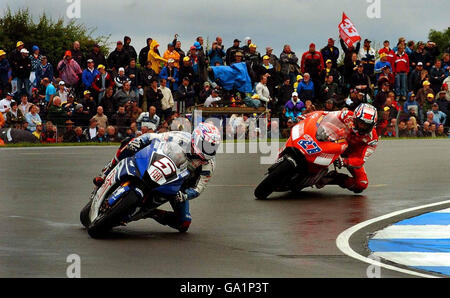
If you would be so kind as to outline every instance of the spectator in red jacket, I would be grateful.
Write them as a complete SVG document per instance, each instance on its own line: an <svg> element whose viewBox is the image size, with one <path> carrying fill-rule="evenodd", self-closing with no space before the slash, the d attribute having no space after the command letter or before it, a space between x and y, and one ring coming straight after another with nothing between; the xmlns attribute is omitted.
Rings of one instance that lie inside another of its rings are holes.
<svg viewBox="0 0 450 298"><path fill-rule="evenodd" d="M379 50L378 52L380 55L380 57L382 53L386 54L386 58L387 62L389 62L392 67L394 66L395 58L395 54L394 50L390 48L390 42L387 40L385 40L383 44L384 47Z"/></svg>
<svg viewBox="0 0 450 298"><path fill-rule="evenodd" d="M395 91L397 96L401 97L401 100L406 100L407 91L408 89L407 82L407 78L409 71L409 58L405 51L403 44L399 44L397 53L395 55L394 69L395 77Z"/></svg>
<svg viewBox="0 0 450 298"><path fill-rule="evenodd" d="M91 86L94 91L98 93L97 103L100 103L100 101L104 96L106 89L115 87L114 86L114 80L106 70L104 65L100 65L97 67L100 73L94 79Z"/></svg>
<svg viewBox="0 0 450 298"><path fill-rule="evenodd" d="M319 51L316 51L315 44L311 43L309 47L309 51L303 54L301 60L301 73L309 73L314 84L315 90L315 94L319 94L319 90L322 83L320 79L320 75L324 67L324 63L322 55Z"/></svg>
<svg viewBox="0 0 450 298"><path fill-rule="evenodd" d="M324 61L321 53L315 50L315 44L311 43L309 47L309 51L303 53L301 60L301 72L303 73L307 72L311 74L312 76L312 73L320 73L324 67Z"/></svg>

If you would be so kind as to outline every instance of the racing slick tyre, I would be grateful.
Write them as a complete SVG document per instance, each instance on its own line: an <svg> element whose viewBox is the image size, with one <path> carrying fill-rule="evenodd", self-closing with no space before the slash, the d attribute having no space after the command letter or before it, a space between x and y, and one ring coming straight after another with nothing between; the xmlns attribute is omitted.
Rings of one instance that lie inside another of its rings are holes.
<svg viewBox="0 0 450 298"><path fill-rule="evenodd" d="M97 217L88 227L87 231L89 235L93 238L100 238L104 236L112 228L120 224L124 218L128 215L135 209L138 204L139 199L134 191L130 191L125 195L120 198L112 207L108 209L102 214ZM105 198L104 201L108 201L108 198Z"/></svg>
<svg viewBox="0 0 450 298"><path fill-rule="evenodd" d="M264 199L268 197L280 184L287 176L291 174L295 167L289 160L285 158L274 168L268 174L263 180L256 188L254 192L256 199Z"/></svg>
<svg viewBox="0 0 450 298"><path fill-rule="evenodd" d="M80 221L86 228L88 227L90 222L89 217L89 213L91 208L92 200L92 198L83 208L80 213Z"/></svg>

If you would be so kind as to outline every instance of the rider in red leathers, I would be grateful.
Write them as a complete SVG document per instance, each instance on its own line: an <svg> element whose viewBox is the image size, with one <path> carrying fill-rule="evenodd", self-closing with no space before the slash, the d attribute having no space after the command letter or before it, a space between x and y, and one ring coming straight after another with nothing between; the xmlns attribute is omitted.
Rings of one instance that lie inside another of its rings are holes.
<svg viewBox="0 0 450 298"><path fill-rule="evenodd" d="M316 187L321 188L328 184L336 184L342 187L350 190L356 193L360 193L366 189L368 185L368 178L364 168L364 164L368 157L372 155L376 148L378 140L378 136L374 127L377 121L377 111L372 105L364 103L358 106L354 112L347 110L339 111L339 117L348 127L350 132L347 137L348 147L341 156L334 164L339 168L343 166L348 169L352 177L345 174L334 171L329 172L326 176L322 178Z"/></svg>

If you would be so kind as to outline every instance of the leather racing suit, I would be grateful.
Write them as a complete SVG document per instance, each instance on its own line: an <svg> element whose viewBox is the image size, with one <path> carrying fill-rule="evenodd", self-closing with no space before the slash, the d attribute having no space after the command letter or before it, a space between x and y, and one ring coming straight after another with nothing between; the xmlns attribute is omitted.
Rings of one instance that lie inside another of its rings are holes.
<svg viewBox="0 0 450 298"><path fill-rule="evenodd" d="M188 169L190 174L183 184L181 190L183 201L173 198L169 201L174 211L167 211L156 209L148 216L154 219L164 225L168 225L173 228L177 229L181 232L185 232L189 227L192 219L189 209L189 200L196 198L205 190L206 186L210 179L214 170L215 164L215 158L208 160L202 160L196 155L191 153L191 134L187 132L177 131L162 133L147 133L128 141L123 142L112 161L108 165L102 172L103 177L106 177L119 161L125 158L132 156L142 149L147 146L155 139L168 142L176 142L183 150L186 156ZM128 145L132 142L139 143L138 147L131 150Z"/></svg>

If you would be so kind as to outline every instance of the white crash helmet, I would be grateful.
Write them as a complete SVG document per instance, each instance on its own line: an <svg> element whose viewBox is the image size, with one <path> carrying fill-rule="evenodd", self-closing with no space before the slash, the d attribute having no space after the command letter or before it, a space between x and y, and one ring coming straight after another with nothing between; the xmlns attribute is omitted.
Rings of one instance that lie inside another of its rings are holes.
<svg viewBox="0 0 450 298"><path fill-rule="evenodd" d="M217 127L210 123L200 122L194 130L192 134L192 153L200 158L204 160L209 160L215 157L218 148L220 144L221 138L220 132Z"/></svg>
<svg viewBox="0 0 450 298"><path fill-rule="evenodd" d="M354 131L361 135L369 134L377 122L377 111L375 107L369 104L365 103L361 103L354 111L354 128L353 126Z"/></svg>

